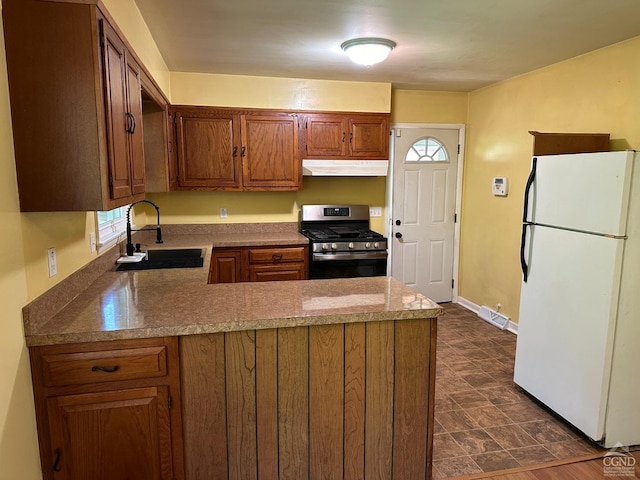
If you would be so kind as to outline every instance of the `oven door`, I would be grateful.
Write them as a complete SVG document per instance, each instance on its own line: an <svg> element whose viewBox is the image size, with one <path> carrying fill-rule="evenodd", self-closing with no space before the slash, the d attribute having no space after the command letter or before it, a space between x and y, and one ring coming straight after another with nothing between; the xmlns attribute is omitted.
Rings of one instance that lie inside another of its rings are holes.
<svg viewBox="0 0 640 480"><path fill-rule="evenodd" d="M312 253L309 269L309 278L314 279L345 278L380 276L385 276L387 271L387 251L382 252L365 252L359 253L355 252L335 253Z"/></svg>

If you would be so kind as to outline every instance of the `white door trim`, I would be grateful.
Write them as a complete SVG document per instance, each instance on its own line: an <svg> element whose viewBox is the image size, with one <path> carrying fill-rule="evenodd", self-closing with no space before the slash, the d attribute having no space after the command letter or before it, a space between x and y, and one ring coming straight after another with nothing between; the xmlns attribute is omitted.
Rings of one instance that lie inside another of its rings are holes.
<svg viewBox="0 0 640 480"><path fill-rule="evenodd" d="M393 194L393 174L395 162L395 135L392 133L397 129L427 128L430 129L455 129L459 131L458 141L460 146L460 151L458 157L456 188L455 213L458 219L454 225L453 256L453 274L454 286L452 294L452 303L458 303L460 240L461 210L464 155L465 149L465 124L442 124L420 123L391 123L390 151L390 159L389 174L387 177L387 191L385 209L387 216L387 220L385 223L385 236L389 238L392 230ZM387 274L390 275L393 258L393 241L388 241L389 255L389 260L387 266Z"/></svg>

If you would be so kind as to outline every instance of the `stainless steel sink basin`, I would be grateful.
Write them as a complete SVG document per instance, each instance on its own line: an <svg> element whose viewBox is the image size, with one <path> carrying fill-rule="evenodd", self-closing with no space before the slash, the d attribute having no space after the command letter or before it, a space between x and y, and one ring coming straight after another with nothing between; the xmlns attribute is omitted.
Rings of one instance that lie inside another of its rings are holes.
<svg viewBox="0 0 640 480"><path fill-rule="evenodd" d="M133 263L122 263L115 269L118 271L143 270L154 269L180 268L200 268L203 266L206 249L198 248L186 248L182 249L148 249L146 258L139 262Z"/></svg>

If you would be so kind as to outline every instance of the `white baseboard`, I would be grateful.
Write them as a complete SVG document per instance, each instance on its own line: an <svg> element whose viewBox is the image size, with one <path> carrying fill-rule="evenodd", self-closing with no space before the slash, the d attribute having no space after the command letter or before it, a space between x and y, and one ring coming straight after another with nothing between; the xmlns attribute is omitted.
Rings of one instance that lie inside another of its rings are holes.
<svg viewBox="0 0 640 480"><path fill-rule="evenodd" d="M459 296L457 298L457 303L463 307L478 315L480 310L480 306L463 297ZM510 320L509 321L507 327L505 330L517 335L518 331L518 324Z"/></svg>
<svg viewBox="0 0 640 480"><path fill-rule="evenodd" d="M479 311L480 307L480 306L464 298L465 297L458 296L457 301L458 305L459 304L465 308L473 312L477 315Z"/></svg>

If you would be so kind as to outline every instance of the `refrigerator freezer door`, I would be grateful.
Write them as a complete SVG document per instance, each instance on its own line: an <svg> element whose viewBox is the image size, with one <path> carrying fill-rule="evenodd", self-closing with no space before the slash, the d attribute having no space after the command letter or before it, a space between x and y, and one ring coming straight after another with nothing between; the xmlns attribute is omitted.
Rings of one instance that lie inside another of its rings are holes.
<svg viewBox="0 0 640 480"><path fill-rule="evenodd" d="M522 284L514 379L516 383L593 439L598 441L603 437L617 308L624 240L609 238L532 225L529 240L529 264L530 270L528 282Z"/></svg>
<svg viewBox="0 0 640 480"><path fill-rule="evenodd" d="M527 218L531 222L597 233L617 235L625 235L634 152L630 151L581 154L541 156L537 158L537 165L535 179L529 192L529 210Z"/></svg>

